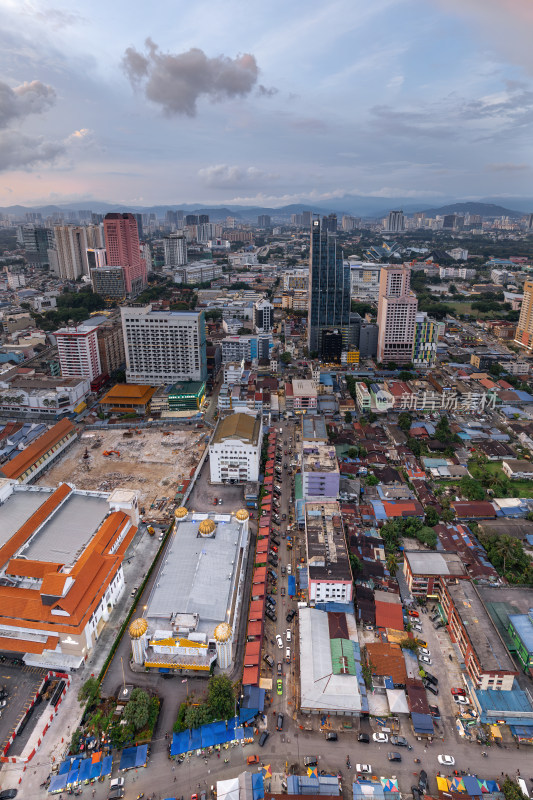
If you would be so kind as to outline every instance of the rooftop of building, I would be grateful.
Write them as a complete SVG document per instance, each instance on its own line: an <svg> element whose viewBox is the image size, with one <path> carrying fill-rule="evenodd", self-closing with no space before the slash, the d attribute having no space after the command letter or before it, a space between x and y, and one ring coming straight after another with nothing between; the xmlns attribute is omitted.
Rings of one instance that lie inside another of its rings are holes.
<svg viewBox="0 0 533 800"><path fill-rule="evenodd" d="M338 472L339 470L335 448L334 446L320 443L304 442L302 450L302 465L304 472L310 473L313 472Z"/></svg>
<svg viewBox="0 0 533 800"><path fill-rule="evenodd" d="M47 430L33 442L26 447L13 458L9 461L0 467L0 476L17 480L31 466L43 456L56 444L64 437L75 432L77 427L68 419L63 419Z"/></svg>
<svg viewBox="0 0 533 800"><path fill-rule="evenodd" d="M509 468L514 472L533 473L533 465L530 461L523 459L503 458L503 463L508 465Z"/></svg>
<svg viewBox="0 0 533 800"><path fill-rule="evenodd" d="M293 395L295 397L317 397L317 391L313 381L311 380L297 379L293 379L292 383Z"/></svg>
<svg viewBox="0 0 533 800"><path fill-rule="evenodd" d="M157 389L148 385L130 384L124 384L120 383L112 387L100 400L100 404L127 402L132 405L146 405L149 401Z"/></svg>
<svg viewBox="0 0 533 800"><path fill-rule="evenodd" d="M239 559L239 549L247 542L243 524L230 514L211 514L190 512L185 520L177 520L148 601L145 616L153 628L171 629L171 617L176 614L198 614L200 618L199 631L210 634L220 621L230 622L237 570L241 565ZM204 520L212 521L214 529L212 535L201 535L199 529Z"/></svg>
<svg viewBox="0 0 533 800"><path fill-rule="evenodd" d="M352 576L345 537L343 529L340 508L336 502L313 502L306 504L306 531L308 564L310 576L315 579L350 580Z"/></svg>
<svg viewBox="0 0 533 800"><path fill-rule="evenodd" d="M21 368L16 367L0 373L0 383L5 382L9 383L10 388L18 388L24 391L41 390L52 390L64 388L72 388L77 386L86 379L82 377L72 377L70 378L49 376L43 373L37 373L32 370L24 373Z"/></svg>
<svg viewBox="0 0 533 800"><path fill-rule="evenodd" d="M302 417L302 438L304 442L309 441L313 442L317 440L327 442L328 438L325 419L322 416L315 415L311 416L306 416Z"/></svg>
<svg viewBox="0 0 533 800"><path fill-rule="evenodd" d="M176 396L190 395L195 397L205 391L205 381L181 381L172 385L168 391L169 397Z"/></svg>
<svg viewBox="0 0 533 800"><path fill-rule="evenodd" d="M466 575L466 569L461 558L458 554L445 552L441 553L433 551L417 550L410 551L408 550L403 552L413 575L444 576L462 576Z"/></svg>
<svg viewBox="0 0 533 800"><path fill-rule="evenodd" d="M211 444L217 444L229 439L239 439L255 446L258 444L261 427L261 420L257 417L244 413L238 413L227 416L220 421L215 431Z"/></svg>
<svg viewBox="0 0 533 800"><path fill-rule="evenodd" d="M517 668L503 643L500 639L484 604L474 585L466 581L460 581L455 584L447 584L447 591L452 599L457 613L466 630L482 669L486 671L501 671L516 672Z"/></svg>

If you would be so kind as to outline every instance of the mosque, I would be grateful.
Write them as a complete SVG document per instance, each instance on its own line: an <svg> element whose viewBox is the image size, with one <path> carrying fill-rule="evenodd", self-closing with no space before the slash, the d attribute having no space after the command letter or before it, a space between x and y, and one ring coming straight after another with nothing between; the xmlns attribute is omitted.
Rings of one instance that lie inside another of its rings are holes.
<svg viewBox="0 0 533 800"><path fill-rule="evenodd" d="M232 514L190 512L184 506L175 510L175 522L142 617L135 619L129 627L133 664L165 673L191 674L208 672L215 660L221 669L231 668L234 656L234 637L239 628L249 547L249 512L243 508Z"/></svg>

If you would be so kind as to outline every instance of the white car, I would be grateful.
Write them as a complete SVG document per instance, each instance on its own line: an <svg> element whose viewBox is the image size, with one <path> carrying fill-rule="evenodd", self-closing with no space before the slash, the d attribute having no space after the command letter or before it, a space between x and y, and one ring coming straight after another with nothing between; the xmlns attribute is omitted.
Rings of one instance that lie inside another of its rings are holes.
<svg viewBox="0 0 533 800"><path fill-rule="evenodd" d="M292 567L290 563L288 564L287 565L287 573L290 575L292 571Z"/></svg>
<svg viewBox="0 0 533 800"><path fill-rule="evenodd" d="M287 629L286 632L286 636L287 642L290 642L292 637L290 629Z"/></svg>
<svg viewBox="0 0 533 800"><path fill-rule="evenodd" d="M423 655L430 657L431 655L430 650L426 648L421 647L420 649L419 647L419 652L422 656Z"/></svg>
<svg viewBox="0 0 533 800"><path fill-rule="evenodd" d="M418 623L416 623L412 626L414 630L418 632L422 632L422 626Z"/></svg>
<svg viewBox="0 0 533 800"><path fill-rule="evenodd" d="M389 739L388 740L388 735L384 733L374 733L372 738L374 742L381 743L387 743Z"/></svg>
<svg viewBox="0 0 533 800"><path fill-rule="evenodd" d="M453 698L456 703L463 705L467 705L469 704L469 700L465 697L463 696L459 696L455 695Z"/></svg>
<svg viewBox="0 0 533 800"><path fill-rule="evenodd" d="M432 663L432 659L425 655L420 655L418 660L426 664L431 665Z"/></svg>
<svg viewBox="0 0 533 800"><path fill-rule="evenodd" d="M449 755L438 755L438 760L439 764L446 766L454 766L455 764L455 759L453 756Z"/></svg>
<svg viewBox="0 0 533 800"><path fill-rule="evenodd" d="M277 634L276 636L276 640L278 648L281 649L283 648L283 641L281 635Z"/></svg>
<svg viewBox="0 0 533 800"><path fill-rule="evenodd" d="M361 764L357 763L356 766L356 771L357 773L366 774L370 774L372 773L372 769L371 765L367 764Z"/></svg>

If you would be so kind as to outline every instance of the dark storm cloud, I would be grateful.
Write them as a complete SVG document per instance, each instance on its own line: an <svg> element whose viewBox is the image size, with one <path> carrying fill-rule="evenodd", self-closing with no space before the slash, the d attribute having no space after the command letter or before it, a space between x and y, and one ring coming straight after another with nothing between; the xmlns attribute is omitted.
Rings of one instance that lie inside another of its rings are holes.
<svg viewBox="0 0 533 800"><path fill-rule="evenodd" d="M18 132L8 130L0 132L0 171L15 169L26 168L45 162L51 162L65 151L63 144L59 143L46 142L40 137L27 136Z"/></svg>
<svg viewBox="0 0 533 800"><path fill-rule="evenodd" d="M201 49L193 48L180 54L162 53L156 44L147 38L146 43L146 52L142 53L133 47L127 49L122 61L123 67L133 86L142 86L147 99L161 106L165 115L172 116L180 114L192 117L196 115L198 100L202 97L208 97L212 100L218 102L228 98L241 97L250 93L257 81L259 72L255 57L250 54L242 54L233 59L223 55L210 58Z"/></svg>
<svg viewBox="0 0 533 800"><path fill-rule="evenodd" d="M25 83L13 88L4 82L0 81L0 128L6 128L13 120L19 120L31 114L38 114L46 110L55 102L56 94L52 87L46 85L39 81L33 81L29 83Z"/></svg>

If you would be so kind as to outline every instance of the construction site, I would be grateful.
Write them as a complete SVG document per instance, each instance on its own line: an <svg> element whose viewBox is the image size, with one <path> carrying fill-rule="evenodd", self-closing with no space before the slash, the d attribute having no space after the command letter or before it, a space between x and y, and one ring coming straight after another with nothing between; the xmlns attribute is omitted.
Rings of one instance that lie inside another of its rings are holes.
<svg viewBox="0 0 533 800"><path fill-rule="evenodd" d="M65 481L72 482L78 489L111 491L117 487L138 489L142 516L147 521L163 524L171 520L175 505L182 499L197 466L208 444L209 433L204 430L190 429L186 430L142 429L110 429L84 432L59 461L48 470L37 483L42 485L53 486Z"/></svg>

